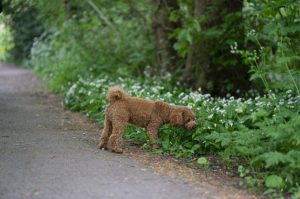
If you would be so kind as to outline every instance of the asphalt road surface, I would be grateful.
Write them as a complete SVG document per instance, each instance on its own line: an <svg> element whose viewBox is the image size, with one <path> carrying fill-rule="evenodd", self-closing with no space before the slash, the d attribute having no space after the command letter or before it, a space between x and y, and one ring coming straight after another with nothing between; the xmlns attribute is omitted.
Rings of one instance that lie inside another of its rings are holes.
<svg viewBox="0 0 300 199"><path fill-rule="evenodd" d="M31 71L8 65L0 64L0 199L34 198L65 199L107 199L112 198L129 199L184 199L203 198L193 186L178 179L156 174L152 170L134 160L121 155L96 149L96 142L91 142L87 137L89 133L94 134L99 132L86 132L85 128L80 126L78 121L66 118L63 110L52 105L48 95L42 87L41 81L34 76Z"/></svg>

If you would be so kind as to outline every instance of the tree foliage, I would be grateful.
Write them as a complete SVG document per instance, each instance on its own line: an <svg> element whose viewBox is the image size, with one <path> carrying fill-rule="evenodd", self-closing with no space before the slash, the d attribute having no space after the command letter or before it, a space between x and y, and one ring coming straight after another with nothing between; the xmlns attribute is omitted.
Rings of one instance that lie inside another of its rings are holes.
<svg viewBox="0 0 300 199"><path fill-rule="evenodd" d="M11 17L9 23L14 40L14 47L11 52L13 58L18 61L30 60L31 49L33 42L40 43L61 43L61 45L51 45L52 49L47 49L54 52L64 49L70 54L68 43L78 46L74 53L82 63L80 67L84 68L88 65L95 65L95 71L102 71L111 72L117 70L124 75L141 74L145 67L151 66L153 74L165 75L172 72L174 82L179 81L195 88L199 87L214 94L222 95L239 91L245 91L252 87L261 90L275 88L285 90L291 88L299 91L299 26L299 2L288 0L264 1L248 0L243 1L237 0L233 1L221 0L214 1L200 0L180 0L176 1L146 0L135 2L131 0L124 1L92 0L83 1L57 0L49 1L41 0L11 1L5 0L4 5L4 12ZM115 59L108 59L111 55Z"/></svg>
<svg viewBox="0 0 300 199"><path fill-rule="evenodd" d="M29 1L23 1L14 0L10 1L4 1L3 8L4 6L4 13L9 15L9 19L8 19L11 32L13 40L14 46L10 51L10 58L14 61L20 63L29 59L30 57L30 51L35 38L40 36L44 30L42 23L37 19L37 11L35 7L31 6Z"/></svg>

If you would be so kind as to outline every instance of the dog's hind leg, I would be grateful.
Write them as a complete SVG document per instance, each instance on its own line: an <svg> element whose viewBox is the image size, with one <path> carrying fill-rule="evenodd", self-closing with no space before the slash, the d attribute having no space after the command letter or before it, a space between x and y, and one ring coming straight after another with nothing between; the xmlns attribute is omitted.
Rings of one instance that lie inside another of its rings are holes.
<svg viewBox="0 0 300 199"><path fill-rule="evenodd" d="M112 132L112 125L111 121L106 117L108 116L105 116L105 120L104 129L103 127L102 133L100 137L98 146L101 150L102 148L107 149L107 145L108 139L110 136Z"/></svg>
<svg viewBox="0 0 300 199"><path fill-rule="evenodd" d="M113 152L120 153L124 152L123 151L120 145L120 141L122 137L124 130L127 124L127 122L125 121L117 121L112 124L113 128L112 133L109 139L110 145L111 143L112 151Z"/></svg>

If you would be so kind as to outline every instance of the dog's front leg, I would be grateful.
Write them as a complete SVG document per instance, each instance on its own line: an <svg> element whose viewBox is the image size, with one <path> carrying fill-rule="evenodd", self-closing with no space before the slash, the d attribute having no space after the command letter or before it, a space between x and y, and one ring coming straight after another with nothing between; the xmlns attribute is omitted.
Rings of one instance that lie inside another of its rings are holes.
<svg viewBox="0 0 300 199"><path fill-rule="evenodd" d="M147 132L149 137L152 144L151 144L153 149L159 148L158 140L157 137L158 129L160 125L160 123L150 123L147 128Z"/></svg>

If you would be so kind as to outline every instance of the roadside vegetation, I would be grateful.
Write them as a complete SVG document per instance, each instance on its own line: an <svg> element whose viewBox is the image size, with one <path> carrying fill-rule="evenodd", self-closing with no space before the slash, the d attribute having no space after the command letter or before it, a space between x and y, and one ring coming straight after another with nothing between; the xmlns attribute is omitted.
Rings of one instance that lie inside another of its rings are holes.
<svg viewBox="0 0 300 199"><path fill-rule="evenodd" d="M50 89L63 97L65 106L74 111L80 111L103 126L103 111L107 103L105 95L109 86L122 85L130 95L151 99L159 99L172 104L180 104L192 107L197 116L198 127L193 131L163 126L159 133L161 147L153 152L187 158L198 158L198 163L209 169L208 155L216 155L225 163L233 166L249 187L264 187L264 193L273 198L285 197L300 198L300 33L300 2L287 0L260 1L256 0L234 1L219 0L209 3L203 0L160 0L122 1L94 0L79 1L13 0L4 0L0 21L0 58L4 61L19 63L32 68L45 79ZM150 144L144 129L128 126L124 138L130 141L140 141L144 147L150 150Z"/></svg>

